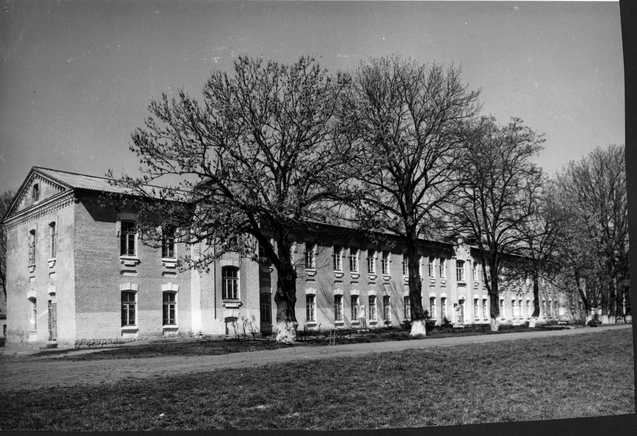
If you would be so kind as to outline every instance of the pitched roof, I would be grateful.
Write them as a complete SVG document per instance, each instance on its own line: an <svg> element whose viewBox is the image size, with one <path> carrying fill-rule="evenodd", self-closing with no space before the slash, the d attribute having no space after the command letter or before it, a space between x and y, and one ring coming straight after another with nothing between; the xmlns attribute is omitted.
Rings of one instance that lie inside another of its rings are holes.
<svg viewBox="0 0 637 436"><path fill-rule="evenodd" d="M118 193L133 193L131 189L112 184L111 179L104 177L99 177L80 174L69 172L40 167L33 167L33 170L57 182L70 188L91 190L96 191L102 191Z"/></svg>

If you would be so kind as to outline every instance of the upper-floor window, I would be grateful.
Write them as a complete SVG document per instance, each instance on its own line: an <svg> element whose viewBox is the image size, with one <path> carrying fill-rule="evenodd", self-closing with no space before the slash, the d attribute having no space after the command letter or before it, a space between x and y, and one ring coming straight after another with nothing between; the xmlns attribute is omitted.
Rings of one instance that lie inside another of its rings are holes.
<svg viewBox="0 0 637 436"><path fill-rule="evenodd" d="M162 232L162 258L175 258L175 228L172 226L165 226Z"/></svg>
<svg viewBox="0 0 637 436"><path fill-rule="evenodd" d="M315 244L310 243L306 243L305 246L305 268L311 269L315 269L316 267L316 248Z"/></svg>
<svg viewBox="0 0 637 436"><path fill-rule="evenodd" d="M350 268L350 272L354 272L355 273L359 271L358 253L358 249L356 248L350 248L349 263Z"/></svg>
<svg viewBox="0 0 637 436"><path fill-rule="evenodd" d="M40 200L40 194L39 183L38 185L37 183L33 185L32 190L32 200L34 203Z"/></svg>
<svg viewBox="0 0 637 436"><path fill-rule="evenodd" d="M459 282L464 282L465 280L465 262L461 260L457 260L456 267L456 280Z"/></svg>
<svg viewBox="0 0 637 436"><path fill-rule="evenodd" d="M439 261L439 276L441 279L445 279L446 277L446 260L441 258Z"/></svg>
<svg viewBox="0 0 637 436"><path fill-rule="evenodd" d="M239 269L235 267L227 266L222 268L222 299L239 299L239 278L238 273Z"/></svg>
<svg viewBox="0 0 637 436"><path fill-rule="evenodd" d="M35 265L36 255L35 256L36 233L35 229L33 229L29 231L29 265Z"/></svg>
<svg viewBox="0 0 637 436"><path fill-rule="evenodd" d="M375 265L375 251L373 250L368 250L367 257L367 272L371 274L372 274L376 272Z"/></svg>
<svg viewBox="0 0 637 436"><path fill-rule="evenodd" d="M409 263L408 258L406 254L403 254L402 265L403 276L408 276L409 274Z"/></svg>
<svg viewBox="0 0 637 436"><path fill-rule="evenodd" d="M49 225L50 247L50 255L51 259L56 257L57 249L57 234L56 223L52 221Z"/></svg>
<svg viewBox="0 0 637 436"><path fill-rule="evenodd" d="M388 251L383 251L382 253L382 257L381 264L382 274L388 275L390 272L389 273L390 267L390 256Z"/></svg>
<svg viewBox="0 0 637 436"><path fill-rule="evenodd" d="M120 241L120 255L125 256L134 256L135 254L136 225L135 221L127 220L121 220Z"/></svg>
<svg viewBox="0 0 637 436"><path fill-rule="evenodd" d="M334 271L342 271L342 247L337 245L335 247L334 245L333 256L333 267Z"/></svg>
<svg viewBox="0 0 637 436"><path fill-rule="evenodd" d="M435 258L431 257L429 258L428 269L428 274L431 279L434 279L435 277Z"/></svg>

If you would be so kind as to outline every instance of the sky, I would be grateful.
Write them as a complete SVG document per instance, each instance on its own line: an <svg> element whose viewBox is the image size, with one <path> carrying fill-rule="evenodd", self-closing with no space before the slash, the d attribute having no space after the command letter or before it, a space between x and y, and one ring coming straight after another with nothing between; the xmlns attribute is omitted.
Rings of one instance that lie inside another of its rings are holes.
<svg viewBox="0 0 637 436"><path fill-rule="evenodd" d="M578 160L598 147L624 143L624 77L619 2L595 2L254 2L118 0L85 1L9 0L0 4L0 191L19 187L33 165L99 176L112 169L115 175L138 175L139 159L129 150L133 129L143 126L149 103L163 92L174 95L181 89L197 97L212 70L232 71L233 62L240 53L291 64L303 55L313 55L331 72L354 69L371 58L396 54L426 64L435 62L462 67L461 79L473 90L481 89L482 115L493 115L503 124L516 117L546 138L545 147L536 161L551 175L572 160Z"/></svg>

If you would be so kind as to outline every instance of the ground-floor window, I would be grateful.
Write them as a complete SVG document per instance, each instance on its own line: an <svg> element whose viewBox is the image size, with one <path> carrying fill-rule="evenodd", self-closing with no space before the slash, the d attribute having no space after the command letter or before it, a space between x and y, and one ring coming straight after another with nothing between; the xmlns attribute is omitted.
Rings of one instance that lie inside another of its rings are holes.
<svg viewBox="0 0 637 436"><path fill-rule="evenodd" d="M479 319L479 299L475 298L477 299L474 299L474 319L477 320Z"/></svg>
<svg viewBox="0 0 637 436"><path fill-rule="evenodd" d="M342 321L343 319L343 308L342 295L335 295L334 298L334 317L335 321Z"/></svg>
<svg viewBox="0 0 637 436"><path fill-rule="evenodd" d="M505 317L505 301L504 299L500 299L500 315L503 320Z"/></svg>
<svg viewBox="0 0 637 436"><path fill-rule="evenodd" d="M437 318L436 313L436 298L434 297L430 297L430 314L433 319L435 319Z"/></svg>
<svg viewBox="0 0 637 436"><path fill-rule="evenodd" d="M122 326L131 326L136 325L136 292L132 291L125 291L121 293L121 320Z"/></svg>
<svg viewBox="0 0 637 436"><path fill-rule="evenodd" d="M37 302L36 298L30 298L29 301L30 305L29 312L30 310L29 319L31 326L31 330L37 330Z"/></svg>
<svg viewBox="0 0 637 436"><path fill-rule="evenodd" d="M484 319L488 319L489 318L488 309L488 303L486 298L482 300L483 306L483 317Z"/></svg>
<svg viewBox="0 0 637 436"><path fill-rule="evenodd" d="M374 296L369 296L369 316L370 320L376 320L377 316L376 311L376 297Z"/></svg>
<svg viewBox="0 0 637 436"><path fill-rule="evenodd" d="M163 292L163 326L172 325L176 325L176 305L177 305L175 292Z"/></svg>
<svg viewBox="0 0 637 436"><path fill-rule="evenodd" d="M358 312L359 308L359 297L358 295L355 295L351 296L351 320L353 321L358 320L359 316Z"/></svg>
<svg viewBox="0 0 637 436"><path fill-rule="evenodd" d="M272 323L271 304L271 299L270 294L260 294L260 318L262 323Z"/></svg>
<svg viewBox="0 0 637 436"><path fill-rule="evenodd" d="M512 312L512 318L516 318L519 316L518 309L518 305L516 304L516 300L512 300L511 302Z"/></svg>
<svg viewBox="0 0 637 436"><path fill-rule="evenodd" d="M446 304L446 299L447 298L443 297L441 299L441 319L443 319L447 317Z"/></svg>
<svg viewBox="0 0 637 436"><path fill-rule="evenodd" d="M383 299L383 319L386 321L391 321L391 309L390 296L384 296Z"/></svg>
<svg viewBox="0 0 637 436"><path fill-rule="evenodd" d="M314 322L316 321L315 316L315 296L313 295L306 295L306 318L307 322Z"/></svg>
<svg viewBox="0 0 637 436"><path fill-rule="evenodd" d="M407 320L411 320L411 311L410 298L409 296L405 296L404 299L404 319Z"/></svg>

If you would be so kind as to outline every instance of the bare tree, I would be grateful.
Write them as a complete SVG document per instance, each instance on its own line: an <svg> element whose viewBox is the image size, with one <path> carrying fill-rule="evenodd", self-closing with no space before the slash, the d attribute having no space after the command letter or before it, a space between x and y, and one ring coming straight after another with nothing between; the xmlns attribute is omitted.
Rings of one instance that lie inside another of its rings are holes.
<svg viewBox="0 0 637 436"><path fill-rule="evenodd" d="M150 105L146 127L135 130L131 148L141 159L142 178L123 177L120 183L133 187L142 198L153 196L165 201L140 202L142 209L141 229L149 240L158 240L162 237L157 228L177 228L177 239L191 245L207 242L211 249L181 260L188 267L205 268L225 253L233 252L257 258L257 242L277 270L277 341L289 343L295 340L297 323L295 313L297 273L292 258L292 237L311 223L329 221L334 206L330 201L343 175L333 149L336 132L334 114L339 104L339 97L349 85L348 75L330 76L314 59L306 57L291 65L240 56L234 63L234 75L214 71L203 89L203 104L181 92L177 99L169 100L166 94ZM145 186L164 182L170 188L151 191Z"/></svg>
<svg viewBox="0 0 637 436"><path fill-rule="evenodd" d="M498 126L492 117L483 117L479 122L466 130L465 143L466 148L461 160L461 169L463 181L462 189L458 191L457 210L454 216L459 233L476 242L479 248L484 280L490 299L491 331L499 330L499 280L506 258L514 254L520 254L520 245L523 238L519 230L521 225L532 217L542 182L542 171L531 160L542 148L543 137L522 124L521 120L514 118L507 126Z"/></svg>
<svg viewBox="0 0 637 436"><path fill-rule="evenodd" d="M458 185L454 173L460 146L459 127L476 114L479 109L477 101L479 93L471 91L460 79L461 70L452 66L446 69L437 64L427 65L393 56L384 58L373 59L355 72L352 92L344 108L347 112L343 118L349 138L356 151L350 165L356 169L350 187L351 191L357 193L355 209L361 221L398 235L405 243L409 275L409 291L412 327L411 335L425 335L425 315L422 304L422 287L420 275L418 250L423 238L432 239L440 237L445 224L443 217L448 214L448 197Z"/></svg>
<svg viewBox="0 0 637 436"><path fill-rule="evenodd" d="M542 187L537 194L530 197L528 202L530 214L526 219L521 219L517 227L520 234L520 240L518 248L521 255L521 264L518 272L530 278L533 286L534 308L529 326L533 328L540 314L540 304L539 300L540 288L540 277L554 282L562 267L560 245L565 241L569 214L561 206L554 180L546 180L541 183Z"/></svg>
<svg viewBox="0 0 637 436"><path fill-rule="evenodd" d="M0 299L2 305L6 304L7 292L6 261L7 246L6 231L4 225L0 224ZM0 223L4 217L11 205L15 196L15 191L10 189L3 192L0 196Z"/></svg>
<svg viewBox="0 0 637 436"><path fill-rule="evenodd" d="M625 163L623 146L611 145L606 149L598 148L579 161L570 163L558 177L559 184L564 193L564 204L573 214L572 238L577 241L588 240L594 248L578 258L580 262L584 262L583 257L588 256L598 264L596 270L600 275L599 279L603 284L601 295L601 305L603 322L615 322L615 318L623 318L624 298L630 307L630 291L620 285L628 276L629 268L628 219ZM581 267L574 265L575 271L582 271ZM588 283L595 283L589 277Z"/></svg>

